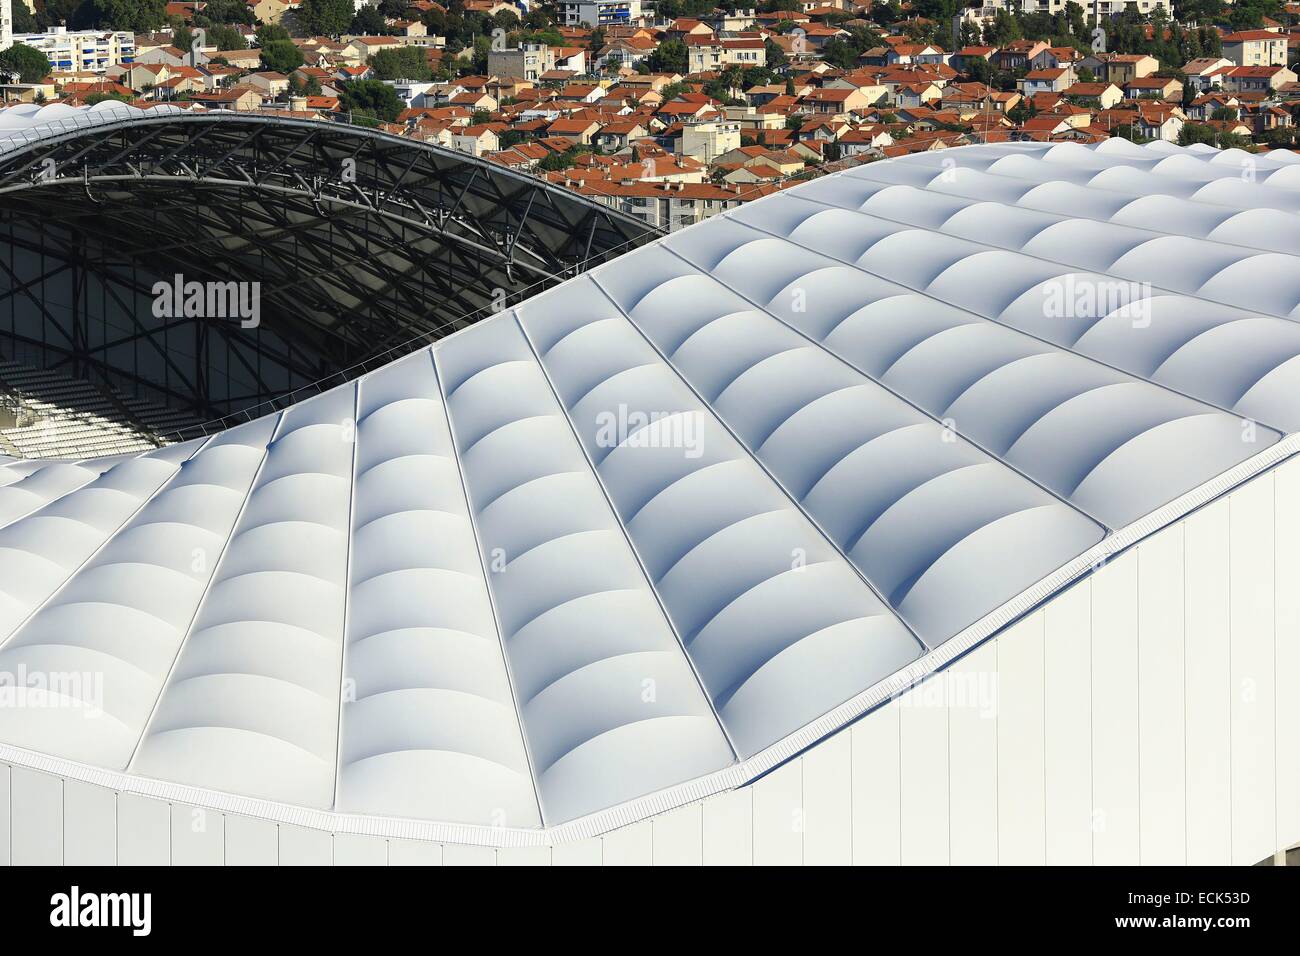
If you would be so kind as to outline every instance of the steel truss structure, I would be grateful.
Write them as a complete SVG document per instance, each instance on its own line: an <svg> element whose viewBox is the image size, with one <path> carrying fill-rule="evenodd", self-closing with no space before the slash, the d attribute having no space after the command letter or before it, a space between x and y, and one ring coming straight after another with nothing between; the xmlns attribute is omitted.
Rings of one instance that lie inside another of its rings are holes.
<svg viewBox="0 0 1300 956"><path fill-rule="evenodd" d="M659 235L643 223L544 181L442 148L362 127L264 115L173 112L52 131L0 156L0 343L22 361L93 378L210 418L261 403L284 402L294 389L371 364L475 320ZM248 329L229 317L155 317L153 284L177 275L186 280L259 283L260 326Z"/></svg>

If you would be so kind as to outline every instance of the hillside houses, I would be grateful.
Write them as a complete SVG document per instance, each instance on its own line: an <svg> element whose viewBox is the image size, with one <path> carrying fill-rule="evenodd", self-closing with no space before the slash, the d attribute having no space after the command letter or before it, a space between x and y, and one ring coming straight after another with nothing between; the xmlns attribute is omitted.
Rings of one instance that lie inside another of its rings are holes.
<svg viewBox="0 0 1300 956"><path fill-rule="evenodd" d="M1110 137L1271 144L1288 142L1300 93L1293 62L1300 38L1282 23L1235 32L1223 26L1184 63L1163 63L1149 52L1093 51L1088 42L1027 36L999 44L966 31L958 47L942 29L910 15L898 24L882 19L882 10L844 0L801 3L799 11L716 10L712 14L655 21L651 14L594 31L582 23L547 24L534 18L527 33L507 29L488 50L465 36L437 35L447 9L431 0L413 0L401 16L366 15L367 31L333 37L292 37L303 65L283 72L267 65L254 26L239 25L249 49L201 49L193 56L167 30L148 39L132 62L116 65L102 75L56 74L50 78L54 97L81 103L108 96L139 103L170 102L198 110L279 111L326 120L373 123L386 131L548 178L656 222L692 221L846 164L986 142L1095 142ZM388 85L396 101L383 116L348 94L361 84ZM465 17L520 17L514 7L485 0L468 0ZM196 5L173 3L178 21L193 20ZM262 0L267 16L283 15L281 0ZM1299 4L1287 22L1300 25Z"/></svg>

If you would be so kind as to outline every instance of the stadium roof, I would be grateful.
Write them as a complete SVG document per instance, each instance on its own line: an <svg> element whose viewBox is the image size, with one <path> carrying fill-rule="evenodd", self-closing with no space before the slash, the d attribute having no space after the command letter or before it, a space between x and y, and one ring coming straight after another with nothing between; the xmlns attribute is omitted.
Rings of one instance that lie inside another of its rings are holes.
<svg viewBox="0 0 1300 956"><path fill-rule="evenodd" d="M353 366L378 367L422 341L467 324L659 234L639 220L559 186L452 150L358 126L262 113L184 110L168 104L142 109L106 100L91 107L20 105L0 111L0 273L9 279L0 293L1 336L33 363L91 365L100 376L209 418L244 409ZM138 317L153 305L153 284L180 275L189 280L260 282L256 329L186 315L158 330ZM66 274L84 270L84 289Z"/></svg>
<svg viewBox="0 0 1300 956"><path fill-rule="evenodd" d="M0 707L0 755L152 794L335 829L487 842L524 841L541 826L597 831L752 779L974 646L1118 551L1294 452L1300 416L1300 184L1294 155L1260 156L1110 141L1098 147L1034 144L968 147L864 166L784 191L636 250L341 388L202 441L105 462L0 464L0 672L102 673L102 717L71 707Z"/></svg>

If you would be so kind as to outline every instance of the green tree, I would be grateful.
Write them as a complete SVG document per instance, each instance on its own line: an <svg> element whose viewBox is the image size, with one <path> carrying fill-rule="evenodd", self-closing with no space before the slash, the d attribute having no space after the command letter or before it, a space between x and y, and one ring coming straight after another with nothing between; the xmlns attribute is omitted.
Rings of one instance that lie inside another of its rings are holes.
<svg viewBox="0 0 1300 956"><path fill-rule="evenodd" d="M38 50L21 43L15 43L14 45L0 53L0 72L17 77L18 82L33 83L40 81L50 73L52 66L48 58Z"/></svg>
<svg viewBox="0 0 1300 956"><path fill-rule="evenodd" d="M1213 127L1205 124L1188 122L1183 125L1179 135L1179 145L1185 146L1203 143L1225 149L1235 148L1248 150L1252 148L1250 138L1238 134L1222 133Z"/></svg>
<svg viewBox="0 0 1300 956"><path fill-rule="evenodd" d="M151 32L166 24L165 0L89 0L80 7L74 20L88 19L91 25L106 29L129 30L136 32Z"/></svg>
<svg viewBox="0 0 1300 956"><path fill-rule="evenodd" d="M255 17L251 8L241 0L207 0L203 10L195 14L194 24L207 27L217 24L237 24L253 25Z"/></svg>
<svg viewBox="0 0 1300 956"><path fill-rule="evenodd" d="M261 48L261 63L265 69L281 73L288 74L303 64L304 60L301 51L289 40L274 40Z"/></svg>
<svg viewBox="0 0 1300 956"><path fill-rule="evenodd" d="M782 48L772 38L768 37L765 41L765 65L770 70L779 70L787 65L788 60Z"/></svg>
<svg viewBox="0 0 1300 956"><path fill-rule="evenodd" d="M433 78L424 49L417 47L402 47L395 50L383 50L370 58L369 63L375 71L377 78L383 80L394 80L403 79L415 81L427 81Z"/></svg>
<svg viewBox="0 0 1300 956"><path fill-rule="evenodd" d="M303 0L297 15L298 21L304 30L312 35L338 36L345 32L352 21L355 12L352 0Z"/></svg>
<svg viewBox="0 0 1300 956"><path fill-rule="evenodd" d="M21 0L13 4L13 17L12 28L15 33L35 33L41 30L36 17Z"/></svg>
<svg viewBox="0 0 1300 956"><path fill-rule="evenodd" d="M383 13L375 6L363 6L356 12L349 29L351 33L364 36L372 36L385 35L391 32L385 20Z"/></svg>
<svg viewBox="0 0 1300 956"><path fill-rule="evenodd" d="M688 53L686 45L680 40L670 39L664 41L648 58L649 66L653 72L662 73L674 73L684 75L688 72Z"/></svg>
<svg viewBox="0 0 1300 956"><path fill-rule="evenodd" d="M348 83L340 90L341 109L363 119L367 117L392 123L404 109L405 105L392 86L379 80L360 80Z"/></svg>
<svg viewBox="0 0 1300 956"><path fill-rule="evenodd" d="M84 26L93 14L89 4L79 0L46 0L43 7L38 4L35 18L40 30L46 30L65 22L72 28ZM19 1L18 5L22 5L22 0Z"/></svg>
<svg viewBox="0 0 1300 956"><path fill-rule="evenodd" d="M559 171L569 168L574 165L579 156L592 151L591 147L579 144L572 147L562 153L552 153L542 159L538 164L538 168L543 171Z"/></svg>
<svg viewBox="0 0 1300 956"><path fill-rule="evenodd" d="M284 26L277 24L265 24L257 28L256 35L257 42L259 46L264 46L272 42L279 40L283 40L287 41L291 39L289 32Z"/></svg>
<svg viewBox="0 0 1300 956"><path fill-rule="evenodd" d="M687 90L686 84L680 83L670 83L662 87L659 91L663 103L668 103Z"/></svg>
<svg viewBox="0 0 1300 956"><path fill-rule="evenodd" d="M847 71L852 70L856 63L858 52L850 43L838 37L832 37L822 46L821 58L826 62L840 69Z"/></svg>
<svg viewBox="0 0 1300 956"><path fill-rule="evenodd" d="M208 43L215 46L219 50L240 50L247 49L248 44L242 34L229 25L223 24L217 24L206 28Z"/></svg>

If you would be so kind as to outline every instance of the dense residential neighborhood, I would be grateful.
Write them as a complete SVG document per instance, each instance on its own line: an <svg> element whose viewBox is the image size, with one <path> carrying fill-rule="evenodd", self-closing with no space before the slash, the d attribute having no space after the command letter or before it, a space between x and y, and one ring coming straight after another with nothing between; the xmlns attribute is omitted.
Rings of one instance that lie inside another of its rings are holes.
<svg viewBox="0 0 1300 956"><path fill-rule="evenodd" d="M142 108L164 102L196 110L260 111L373 126L528 172L664 227L688 224L826 171L853 164L974 143L1033 140L1095 142L1111 137L1262 150L1294 146L1300 91L1300 3L1142 0L1136 3L993 0L971 7L949 0L859 3L848 0L768 0L753 8L695 0L587 0L541 5L483 0L355 0L196 0L189 2L15 0L13 46L0 54L6 101L83 105L114 98Z"/></svg>

